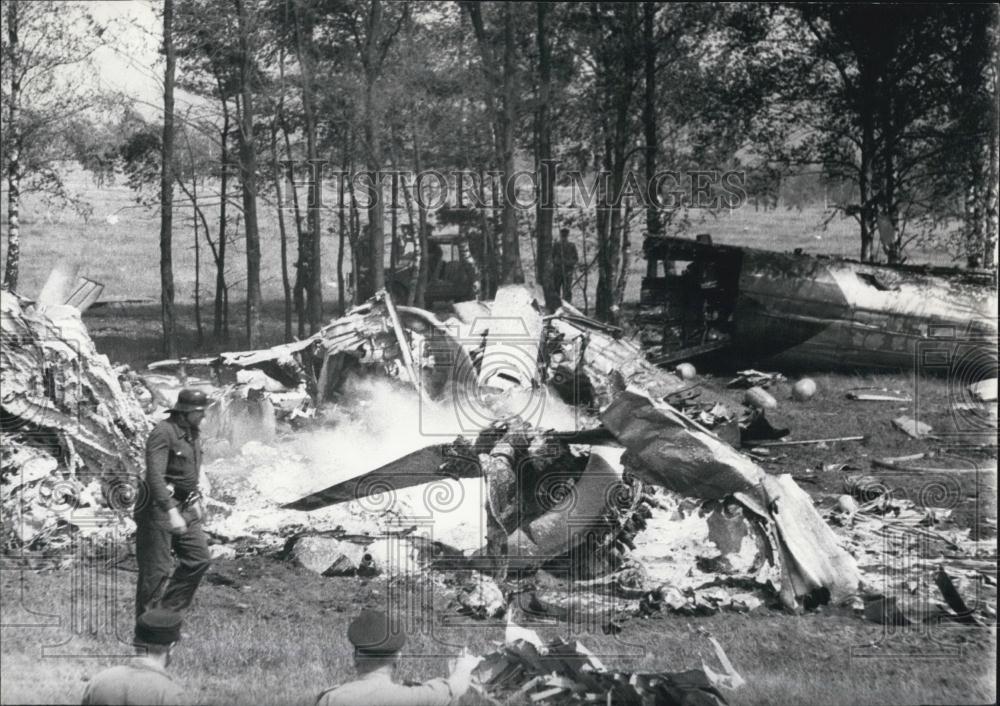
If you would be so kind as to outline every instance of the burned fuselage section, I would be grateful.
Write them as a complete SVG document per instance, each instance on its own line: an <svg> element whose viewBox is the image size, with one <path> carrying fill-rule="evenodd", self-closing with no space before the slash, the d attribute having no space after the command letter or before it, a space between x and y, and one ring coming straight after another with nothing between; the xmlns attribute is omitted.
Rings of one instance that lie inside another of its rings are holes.
<svg viewBox="0 0 1000 706"><path fill-rule="evenodd" d="M712 244L706 237L696 241L674 238L647 239L643 247L648 265L641 292L640 319L645 344L656 350L653 358L664 363L720 350L781 365L817 368L920 368L926 372L973 367L984 377L997 374L997 291L989 275L938 268L880 266L846 260Z"/></svg>
<svg viewBox="0 0 1000 706"><path fill-rule="evenodd" d="M332 485L318 484L282 509L319 512L374 496L384 498L446 483L481 483L480 506L485 543L469 551L443 548L437 559L452 568L479 568L500 581L539 568L566 573L573 580L597 581L635 563L629 556L635 537L657 511L649 508L656 488L709 503L729 500L752 529L740 575L755 585L768 586L790 610L809 603L818 592L837 601L855 589L859 578L852 559L841 551L806 496L792 481L774 481L749 459L663 400L684 387L683 381L646 360L640 347L617 331L592 320L566 305L553 315L543 315L535 299L521 287L501 288L495 303L481 303L460 323L475 335L466 336L473 368L464 391L475 393L484 424L451 440L426 445L375 468L358 468L356 473L339 475ZM779 501L787 516L778 517L773 509ZM471 400L456 398L450 404L460 406Z"/></svg>

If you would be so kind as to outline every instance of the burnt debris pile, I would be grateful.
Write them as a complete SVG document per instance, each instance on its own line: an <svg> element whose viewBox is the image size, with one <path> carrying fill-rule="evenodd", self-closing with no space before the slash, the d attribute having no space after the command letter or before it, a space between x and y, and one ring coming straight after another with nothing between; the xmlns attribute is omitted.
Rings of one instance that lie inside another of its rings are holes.
<svg viewBox="0 0 1000 706"><path fill-rule="evenodd" d="M29 307L11 295L3 297L3 483L4 541L8 547L40 547L56 537L101 532L127 536L149 425L171 405L181 387L199 387L214 399L204 421L206 524L217 556L266 550L321 574L422 578L459 586L455 605L464 613L491 619L524 611L558 618L575 615L598 598L605 628L614 631L627 617L663 611L699 614L767 605L797 611L828 603L851 603L866 587L858 564L860 539L836 534L790 475L770 475L723 438L721 427L736 427L734 414L690 402L690 380L654 365L622 331L592 320L568 304L549 315L528 288L503 286L493 302L459 302L445 321L424 310L397 306L384 291L306 339L262 350L225 353L210 358L161 361L140 375L113 365L95 350L77 311L65 306Z"/></svg>
<svg viewBox="0 0 1000 706"><path fill-rule="evenodd" d="M56 536L64 539L77 531L92 533L118 528L122 512L135 501L136 479L143 468L143 443L150 424L137 396L136 379L126 368L113 366L106 356L98 353L83 324L79 309L70 305L23 304L17 296L6 292L0 299L0 390L0 428L3 434L2 481L3 540L6 548L54 543Z"/></svg>

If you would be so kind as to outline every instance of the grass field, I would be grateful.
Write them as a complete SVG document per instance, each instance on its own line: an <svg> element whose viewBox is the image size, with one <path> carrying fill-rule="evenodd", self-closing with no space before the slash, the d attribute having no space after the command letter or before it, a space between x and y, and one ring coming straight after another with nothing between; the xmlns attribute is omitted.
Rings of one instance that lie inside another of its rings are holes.
<svg viewBox="0 0 1000 706"><path fill-rule="evenodd" d="M717 638L748 685L730 695L731 703L797 705L995 703L996 628L947 627L892 629L864 621L844 608L827 608L798 617L772 610L694 618L672 616L632 621L614 638L596 630L573 634L615 668L681 671L715 663L707 635ZM364 606L384 606L391 591L382 579L322 578L270 556L252 554L215 563L188 617L187 636L177 651L173 670L197 703L311 704L320 690L350 677L350 653L344 637L349 620ZM114 570L101 561L79 561L71 568L25 569L25 562L41 558L5 556L0 573L2 631L0 703L78 703L88 677L129 651L134 580L128 557ZM871 458L932 451L942 463L951 462L933 440L913 440L891 427L891 418L907 413L948 432L957 426L947 380L916 380L908 374L817 374L819 394L808 403L789 400L789 382L773 390L780 408L768 417L800 439L864 434L865 441L788 448L763 466L770 473L791 473L821 506L833 503L850 472L878 474L894 491L915 499L933 478L872 470ZM45 222L41 206L26 207L23 219L22 293L37 293L53 263L62 256L81 263L81 273L107 283L106 295L154 299L150 305L94 310L85 319L100 350L114 361L140 365L159 357L158 220L156 214L130 206L130 193L122 186L99 190L82 181L77 188L91 194L96 209L90 221ZM700 225L693 232L712 232L718 242L854 256L858 243L851 223L837 220L824 230L820 211L756 212L744 209ZM436 582L404 587L402 597L419 606L404 676L421 679L440 674L460 644L482 654L503 636L501 627L479 624L444 630L443 647L437 622L455 612L447 604L455 589ZM954 521L983 538L996 537L996 472L949 476ZM241 347L239 339L195 345L192 313L193 253L180 241L191 237L179 217L175 258L183 353L194 354ZM263 221L265 321L268 341L281 339L277 228L267 217ZM919 399L909 404L863 404L844 399L848 388L869 386L914 391L919 381ZM738 409L741 393L723 388L732 370L707 370L698 378L707 393ZM240 329L242 254L234 252L233 330ZM324 274L333 282L336 237L324 241ZM965 449L960 455L967 461L990 465L996 452ZM642 262L633 262L629 292L636 297ZM824 464L851 463L859 471L823 471ZM560 626L538 627L544 638L560 634ZM115 226L103 219L113 212L121 218ZM930 253L926 260L942 262L940 254Z"/></svg>
<svg viewBox="0 0 1000 706"><path fill-rule="evenodd" d="M609 668L652 671L700 668L702 660L718 669L708 638L710 634L720 642L747 685L730 695L732 705L922 704L991 703L995 698L993 634L992 630L940 627L929 633L887 635L884 628L834 610L795 617L774 611L756 615L720 615L695 619L669 617L630 621L617 639L598 634L571 634L597 653ZM348 621L364 607L385 607L385 582L319 577L264 556L216 563L209 580L236 581L233 585L206 584L187 618L190 635L177 648L173 671L198 703L312 704L319 691L351 677L350 649L345 638ZM121 638L128 639L132 577L121 570L104 579L117 585L122 600L113 607L116 621L96 626L94 632L73 633L66 625L70 594L64 572L25 572L23 609L40 610L63 619L62 626L47 628L4 628L2 703L78 703L88 677L121 658L97 656L127 652L128 644L116 639L112 625L119 625ZM406 678L424 679L446 673L446 656L456 655L459 644L477 653L488 652L503 635L502 626L479 625L460 629L439 626L434 618L446 613L447 591L439 589L430 597L419 595L436 608L417 615L403 672ZM17 571L3 571L4 622L16 607ZM567 634L556 626L535 626L543 639ZM49 645L52 656L42 657L43 645ZM922 648L925 656L914 656L910 651Z"/></svg>

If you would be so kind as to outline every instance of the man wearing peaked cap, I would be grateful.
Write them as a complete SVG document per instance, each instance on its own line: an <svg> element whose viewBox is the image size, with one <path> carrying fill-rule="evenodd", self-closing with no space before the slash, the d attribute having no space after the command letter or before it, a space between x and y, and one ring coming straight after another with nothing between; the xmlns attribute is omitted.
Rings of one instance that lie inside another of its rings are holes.
<svg viewBox="0 0 1000 706"><path fill-rule="evenodd" d="M156 606L181 612L189 606L203 575L210 566L210 557L206 536L201 523L203 511L199 486L202 453L199 428L209 402L207 395L200 390L182 389L169 413L169 417L155 426L148 438L146 449L146 474L135 510L138 575L136 595L136 616ZM177 555L176 569L172 555Z"/></svg>
<svg viewBox="0 0 1000 706"><path fill-rule="evenodd" d="M353 620L348 629L348 639L354 648L354 661L358 676L356 680L324 691L317 699L317 706L350 706L363 703L369 706L444 706L461 697L468 689L472 670L478 663L479 659L464 654L457 660L450 676L412 685L399 684L394 680L401 661L401 651L406 642L406 636L397 623L383 612L366 610Z"/></svg>
<svg viewBox="0 0 1000 706"><path fill-rule="evenodd" d="M136 622L134 642L137 656L129 664L112 667L96 675L88 684L82 702L84 706L126 706L142 704L161 705L185 703L184 691L175 683L167 671L173 646L179 640L182 620L178 613L162 609L153 609L140 616Z"/></svg>
<svg viewBox="0 0 1000 706"><path fill-rule="evenodd" d="M383 612L365 610L350 625L348 631L348 640L357 650L366 655L389 655L397 653L405 646L406 636Z"/></svg>

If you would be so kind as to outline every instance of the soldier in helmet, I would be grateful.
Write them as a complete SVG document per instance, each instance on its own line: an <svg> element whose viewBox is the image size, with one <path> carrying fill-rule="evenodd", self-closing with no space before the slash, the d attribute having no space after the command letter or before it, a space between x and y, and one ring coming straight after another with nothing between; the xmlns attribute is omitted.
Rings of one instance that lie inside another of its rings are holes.
<svg viewBox="0 0 1000 706"><path fill-rule="evenodd" d="M458 658L448 678L437 678L423 683L399 684L395 679L406 635L384 612L365 610L349 626L348 639L354 648L354 661L358 679L322 692L317 700L317 706L353 706L358 703L373 706L445 706L460 698L468 690L472 671L479 662L477 658L467 655Z"/></svg>
<svg viewBox="0 0 1000 706"><path fill-rule="evenodd" d="M185 389L180 392L168 418L155 426L147 441L145 483L135 510L138 575L136 602L137 617L155 606L180 612L189 606L202 577L209 567L210 559L206 535L202 527L203 506L198 484L202 454L198 429L208 403L206 393L197 390Z"/></svg>

